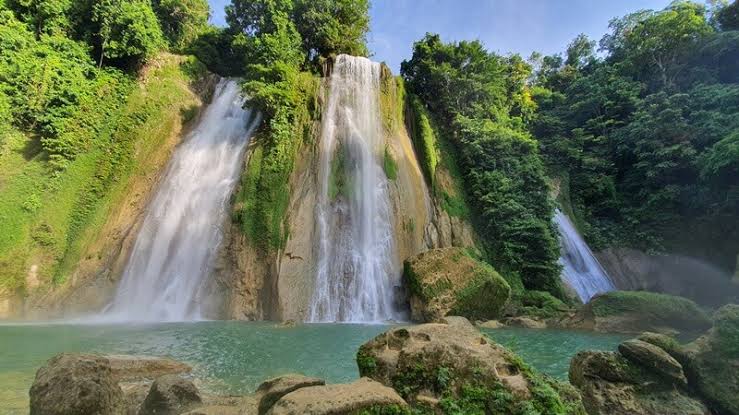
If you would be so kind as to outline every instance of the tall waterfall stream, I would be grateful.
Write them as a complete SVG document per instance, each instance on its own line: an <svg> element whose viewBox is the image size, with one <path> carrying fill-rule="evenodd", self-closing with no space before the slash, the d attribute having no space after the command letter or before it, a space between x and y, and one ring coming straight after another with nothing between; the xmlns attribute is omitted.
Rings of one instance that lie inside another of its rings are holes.
<svg viewBox="0 0 739 415"><path fill-rule="evenodd" d="M560 264L563 266L562 277L576 291L580 300L586 303L596 294L615 290L613 283L605 271L595 257L583 238L578 232L568 217L558 209L555 215L555 222L560 232L561 250Z"/></svg>
<svg viewBox="0 0 739 415"><path fill-rule="evenodd" d="M226 217L229 198L238 179L242 164L244 151L251 135L260 121L260 116L242 108L244 102L237 81L224 79L218 85L212 102L206 109L197 126L177 148L147 212L124 271L114 299L103 318L107 320L130 321L178 321L203 319L202 302L213 260L222 240L222 225Z"/></svg>
<svg viewBox="0 0 739 415"><path fill-rule="evenodd" d="M381 65L365 58L340 55L336 59L330 81L330 89L327 106L322 122L322 133L320 138L319 183L320 194L316 214L319 234L318 259L315 290L308 319L315 322L349 321L354 322L382 321L396 318L393 303L393 287L399 284L400 266L396 256L387 178L382 165L385 146L379 101Z"/></svg>

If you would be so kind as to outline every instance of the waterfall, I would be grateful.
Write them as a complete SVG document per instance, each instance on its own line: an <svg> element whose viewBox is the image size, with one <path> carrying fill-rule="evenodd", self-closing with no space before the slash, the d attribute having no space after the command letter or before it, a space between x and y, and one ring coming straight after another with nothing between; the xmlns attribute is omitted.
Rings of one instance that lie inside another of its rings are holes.
<svg viewBox="0 0 739 415"><path fill-rule="evenodd" d="M223 79L218 85L212 102L205 110L196 127L176 149L158 189L150 204L129 258L113 301L103 318L124 321L178 321L203 319L202 298L215 254L222 240L222 225L226 218L229 198L238 179L247 142L260 120L260 116L242 108L243 102L237 81Z"/></svg>
<svg viewBox="0 0 739 415"><path fill-rule="evenodd" d="M400 284L400 266L395 252L387 178L382 165L385 146L379 103L381 65L365 58L341 55L336 58L331 77L327 108L323 116L320 146L319 168L320 192L316 214L318 230L318 257L315 289L308 317L309 321L382 321L394 318L393 297L394 287Z"/></svg>
<svg viewBox="0 0 739 415"><path fill-rule="evenodd" d="M561 256L559 262L563 266L562 277L577 293L580 300L586 303L596 294L615 290L614 285L605 271L597 260L584 240L579 234L568 217L558 209L555 214L555 220L560 234Z"/></svg>

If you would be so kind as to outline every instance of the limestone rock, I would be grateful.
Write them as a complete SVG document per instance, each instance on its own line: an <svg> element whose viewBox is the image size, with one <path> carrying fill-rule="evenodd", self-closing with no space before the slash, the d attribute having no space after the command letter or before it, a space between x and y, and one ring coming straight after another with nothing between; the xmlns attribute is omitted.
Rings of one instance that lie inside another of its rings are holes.
<svg viewBox="0 0 739 415"><path fill-rule="evenodd" d="M191 381L176 375L164 375L154 381L141 407L139 415L168 414L178 414L197 404L201 403L202 399L198 390Z"/></svg>
<svg viewBox="0 0 739 415"><path fill-rule="evenodd" d="M459 317L446 317L439 323L432 323L415 326L393 328L361 346L356 357L361 376L367 376L395 389L414 407L426 406L430 399L457 399L461 402L468 398L477 399L481 407L467 408L468 411L485 411L486 405L501 413L507 413L516 405L528 403L521 401L536 401L532 404L547 411L557 412L556 408L569 408L565 413L583 414L577 393L558 393L567 387L536 373L512 353L485 337L466 319ZM484 392L485 401L467 396L471 387ZM552 390L552 396L545 397L532 392L534 387Z"/></svg>
<svg viewBox="0 0 739 415"><path fill-rule="evenodd" d="M504 324L497 320L487 320L489 321L477 322L477 327L487 329L496 329L505 327L505 324Z"/></svg>
<svg viewBox="0 0 739 415"><path fill-rule="evenodd" d="M298 389L306 387L325 385L325 381L321 379L311 377L307 377L299 374L290 374L267 380L260 385L256 392L259 402L258 413L261 415L265 414L277 401L285 395Z"/></svg>
<svg viewBox="0 0 739 415"><path fill-rule="evenodd" d="M430 322L451 314L484 320L498 317L510 294L510 288L507 282L490 266L473 258L462 248L443 248L425 252L407 260L404 269L404 279L410 294L411 316L414 321Z"/></svg>
<svg viewBox="0 0 739 415"><path fill-rule="evenodd" d="M653 372L634 363L618 353L610 352L584 351L577 354L571 361L569 376L571 383L580 390L583 403L589 415L705 415L710 413L703 403L680 388L675 387L674 382L667 381Z"/></svg>
<svg viewBox="0 0 739 415"><path fill-rule="evenodd" d="M518 317L512 317L504 319L503 322L506 326L514 327L532 329L543 329L547 328L547 323L543 321L535 320L531 318L527 317L520 316Z"/></svg>
<svg viewBox="0 0 739 415"><path fill-rule="evenodd" d="M638 291L614 291L596 296L568 321L561 322L565 327L593 330L601 332L628 333L638 334L646 331L662 333L700 333L710 328L711 323L706 313L692 301L685 298L649 292Z"/></svg>
<svg viewBox="0 0 739 415"><path fill-rule="evenodd" d="M379 410L383 408L407 408L407 404L394 390L367 378L362 378L350 384L316 386L301 388L287 394L277 401L267 413L271 415L345 415L359 413L363 410Z"/></svg>
<svg viewBox="0 0 739 415"><path fill-rule="evenodd" d="M95 414L103 415L122 414L124 410L124 400L123 393L116 381L109 361L101 356L89 354L82 354L62 353L50 359L46 364L37 371L36 376L30 391L30 413L42 415Z"/></svg>
<svg viewBox="0 0 739 415"><path fill-rule="evenodd" d="M636 339L632 339L621 343L618 347L619 352L625 357L640 366L653 371L667 380L675 382L683 385L687 385L687 380L685 377L681 364L661 348L652 344Z"/></svg>

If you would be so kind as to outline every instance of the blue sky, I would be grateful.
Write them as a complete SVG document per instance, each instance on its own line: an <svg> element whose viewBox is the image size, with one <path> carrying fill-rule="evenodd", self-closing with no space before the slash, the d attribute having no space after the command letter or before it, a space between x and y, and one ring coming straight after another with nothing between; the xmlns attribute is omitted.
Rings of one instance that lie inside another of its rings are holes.
<svg viewBox="0 0 739 415"><path fill-rule="evenodd" d="M581 32L597 40L608 30L609 19L641 9L663 9L672 0L371 0L371 31L367 40L374 60L385 61L397 74L401 61L410 57L413 42L423 37L426 32L439 33L445 41L479 39L490 49L503 54L513 52L527 57L534 51L550 54L562 51L573 38ZM213 23L224 25L223 8L231 0L209 0L214 12Z"/></svg>

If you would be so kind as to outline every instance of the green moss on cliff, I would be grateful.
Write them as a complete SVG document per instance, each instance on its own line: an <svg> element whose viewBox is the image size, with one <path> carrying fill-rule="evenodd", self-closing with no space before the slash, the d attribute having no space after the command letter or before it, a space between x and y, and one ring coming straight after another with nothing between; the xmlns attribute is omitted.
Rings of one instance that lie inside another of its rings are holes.
<svg viewBox="0 0 739 415"><path fill-rule="evenodd" d="M384 152L383 163L383 168L387 178L390 180L396 180L398 173L398 165L390 151L388 147L386 147Z"/></svg>
<svg viewBox="0 0 739 415"><path fill-rule="evenodd" d="M293 105L280 106L255 137L257 147L262 147L262 155L259 169L247 167L244 175L258 175L258 177L242 177L242 183L252 181L256 184L254 192L240 191L236 200L234 217L241 221L241 227L248 239L263 253L281 248L287 240L288 234L285 224L291 191L290 177L297 157L300 151L313 151L308 145L313 144L313 123L320 115L317 98L320 80L309 73L298 73L289 92ZM246 208L251 211L237 211Z"/></svg>
<svg viewBox="0 0 739 415"><path fill-rule="evenodd" d="M26 276L32 265L37 265L37 278L41 284L65 281L77 264L81 256L95 240L114 207L120 205L128 194L129 185L136 175L143 176L154 174L152 160L197 103L195 96L188 87L200 74L194 59L168 55L163 55L153 61L136 87L134 80L119 73L100 73L94 85L96 90L89 101L82 102L67 134L74 134L76 142L90 143L60 170L42 149L38 138L14 131L0 148L0 289L23 290Z"/></svg>
<svg viewBox="0 0 739 415"><path fill-rule="evenodd" d="M715 332L712 337L713 342L719 351L731 358L739 358L739 305L731 304L720 308L714 316L714 328Z"/></svg>

